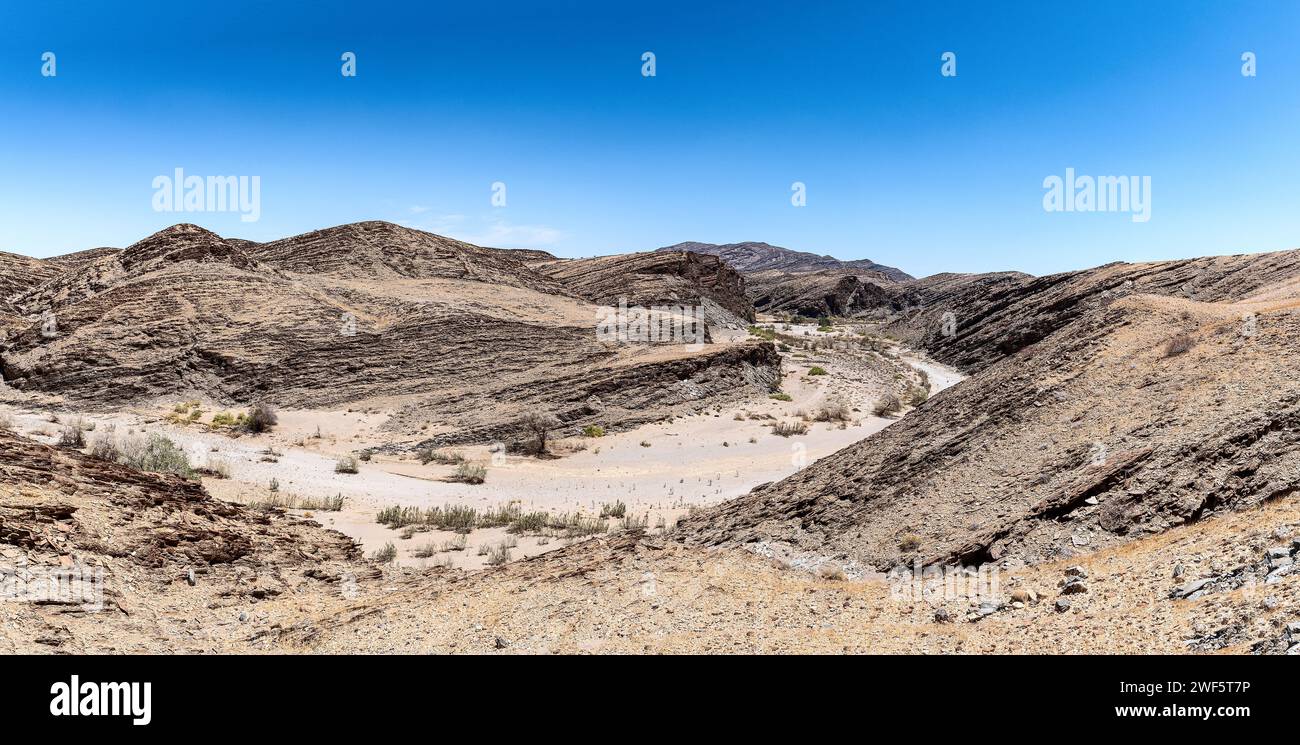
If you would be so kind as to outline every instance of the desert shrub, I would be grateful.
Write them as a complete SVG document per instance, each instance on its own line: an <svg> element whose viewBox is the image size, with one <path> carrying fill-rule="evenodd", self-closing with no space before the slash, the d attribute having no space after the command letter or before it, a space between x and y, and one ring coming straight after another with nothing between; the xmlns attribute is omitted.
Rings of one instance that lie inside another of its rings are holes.
<svg viewBox="0 0 1300 745"><path fill-rule="evenodd" d="M584 436L591 438L603 437L605 435L605 431L601 426L595 425L586 425L582 431Z"/></svg>
<svg viewBox="0 0 1300 745"><path fill-rule="evenodd" d="M814 366L809 369L807 374L811 376L828 375L827 371L823 368L819 366Z"/></svg>
<svg viewBox="0 0 1300 745"><path fill-rule="evenodd" d="M514 521L510 523L507 529L509 533L530 534L541 533L548 526L549 520L548 512L535 511L520 514Z"/></svg>
<svg viewBox="0 0 1300 745"><path fill-rule="evenodd" d="M280 485L278 479L273 477L270 481L268 487L270 492L275 493L279 491Z"/></svg>
<svg viewBox="0 0 1300 745"><path fill-rule="evenodd" d="M547 451L547 443L550 432L562 425L560 421L555 415L544 412L530 412L522 419L522 425L532 436L531 452L539 456L545 455Z"/></svg>
<svg viewBox="0 0 1300 745"><path fill-rule="evenodd" d="M410 506L405 507L393 505L382 509L377 513L376 521L392 529L399 529L414 524L419 524L425 522L424 515L418 507Z"/></svg>
<svg viewBox="0 0 1300 745"><path fill-rule="evenodd" d="M848 404L838 399L827 400L827 402L814 416L814 420L820 422L843 422L851 419L851 409Z"/></svg>
<svg viewBox="0 0 1300 745"><path fill-rule="evenodd" d="M463 533L468 533L478 525L478 511L471 507L455 505L449 505L440 509L436 508L426 512L426 523L447 530L452 530Z"/></svg>
<svg viewBox="0 0 1300 745"><path fill-rule="evenodd" d="M292 494L288 494L282 495L277 492L263 498L261 497L253 498L245 504L250 508L257 510L268 511L275 508L286 509L294 509L297 505L297 497Z"/></svg>
<svg viewBox="0 0 1300 745"><path fill-rule="evenodd" d="M444 453L427 447L419 450L417 454L422 464L426 465L431 462L433 462L443 465L456 465L464 463L466 460L464 456L458 452L453 451Z"/></svg>
<svg viewBox="0 0 1300 745"><path fill-rule="evenodd" d="M463 533L442 543L439 548L439 552L458 552L467 549L467 538Z"/></svg>
<svg viewBox="0 0 1300 745"><path fill-rule="evenodd" d="M197 477L185 453L170 439L160 434L152 433L145 440L137 437L126 440L120 450L120 462L143 471L172 474L192 480Z"/></svg>
<svg viewBox="0 0 1300 745"><path fill-rule="evenodd" d="M323 498L305 497L300 500L300 509L307 510L329 512L334 512L341 511L344 503L344 496L340 493L334 496L327 496Z"/></svg>
<svg viewBox="0 0 1300 745"><path fill-rule="evenodd" d="M788 437L796 435L803 435L807 433L808 426L803 421L781 421L772 425L772 430L774 434L784 437Z"/></svg>
<svg viewBox="0 0 1300 745"><path fill-rule="evenodd" d="M511 559L511 548L503 542L500 544L491 548L487 554L486 563L491 566L496 566L508 563Z"/></svg>
<svg viewBox="0 0 1300 745"><path fill-rule="evenodd" d="M453 481L471 484L481 484L485 481L487 469L484 465L477 463L462 462L457 468L455 472L449 479Z"/></svg>
<svg viewBox="0 0 1300 745"><path fill-rule="evenodd" d="M269 404L259 402L251 405L242 424L243 429L251 433L260 433L268 431L278 424L278 416L276 410Z"/></svg>
<svg viewBox="0 0 1300 745"><path fill-rule="evenodd" d="M906 552L915 551L921 546L921 539L918 535L909 533L900 538L899 549Z"/></svg>
<svg viewBox="0 0 1300 745"><path fill-rule="evenodd" d="M640 446L644 448L648 448L652 446L652 444L648 441L643 440L639 444Z"/></svg>
<svg viewBox="0 0 1300 745"><path fill-rule="evenodd" d="M417 558L428 558L432 557L438 553L437 546L432 542L428 542L416 548L413 552L413 556Z"/></svg>
<svg viewBox="0 0 1300 745"><path fill-rule="evenodd" d="M907 398L907 402L911 407L919 406L927 400L929 396L929 392L926 388L918 386L914 386L909 389Z"/></svg>
<svg viewBox="0 0 1300 745"><path fill-rule="evenodd" d="M627 516L624 520L623 526L624 530L631 532L642 532L649 526L649 517L648 514L639 518L633 515Z"/></svg>
<svg viewBox="0 0 1300 745"><path fill-rule="evenodd" d="M80 420L74 420L62 426L58 441L58 446L80 449L85 446L84 428Z"/></svg>
<svg viewBox="0 0 1300 745"><path fill-rule="evenodd" d="M376 551L370 558L381 563L391 563L397 558L397 549L393 543L387 542L384 547Z"/></svg>
<svg viewBox="0 0 1300 745"><path fill-rule="evenodd" d="M788 394L783 392L779 392L768 395L770 399L787 402L792 401L792 397Z"/></svg>
<svg viewBox="0 0 1300 745"><path fill-rule="evenodd" d="M200 474L219 479L229 479L231 475L231 471L229 463L222 459L209 456L204 467L197 469Z"/></svg>
<svg viewBox="0 0 1300 745"><path fill-rule="evenodd" d="M0 431L4 431L8 432L14 430L14 422L11 416L0 412Z"/></svg>
<svg viewBox="0 0 1300 745"><path fill-rule="evenodd" d="M117 462L121 461L121 455L116 442L111 425L103 432L97 434L91 444L90 456L104 461Z"/></svg>
<svg viewBox="0 0 1300 745"><path fill-rule="evenodd" d="M898 396L892 393L888 393L879 399L873 407L872 411L873 415L880 417L889 416L901 411L902 405L901 401Z"/></svg>
<svg viewBox="0 0 1300 745"><path fill-rule="evenodd" d="M775 330L757 326L749 326L748 331L750 334L769 341L772 341L776 339L776 334Z"/></svg>
<svg viewBox="0 0 1300 745"><path fill-rule="evenodd" d="M491 528L507 526L519 518L522 513L522 509L517 501L512 501L494 508L486 510L480 514L477 523L477 527L484 528Z"/></svg>
<svg viewBox="0 0 1300 745"><path fill-rule="evenodd" d="M624 518L627 510L625 503L620 500L613 503L606 503L601 506L600 518Z"/></svg>
<svg viewBox="0 0 1300 745"><path fill-rule="evenodd" d="M609 524L607 520L575 514L571 515L566 514L552 521L552 525L560 528L565 539L573 539L608 532Z"/></svg>
<svg viewBox="0 0 1300 745"><path fill-rule="evenodd" d="M359 470L358 462L356 458L350 455L346 455L338 459L335 466L334 471L341 474L357 474Z"/></svg>
<svg viewBox="0 0 1300 745"><path fill-rule="evenodd" d="M1195 340L1191 335L1184 333L1180 333L1167 341L1164 350L1164 357L1169 358L1187 352L1195 346Z"/></svg>

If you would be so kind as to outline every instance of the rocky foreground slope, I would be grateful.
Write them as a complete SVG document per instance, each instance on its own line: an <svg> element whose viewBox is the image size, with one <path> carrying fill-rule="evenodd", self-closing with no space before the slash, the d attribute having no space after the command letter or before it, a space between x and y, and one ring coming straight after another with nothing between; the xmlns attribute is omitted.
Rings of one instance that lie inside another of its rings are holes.
<svg viewBox="0 0 1300 745"><path fill-rule="evenodd" d="M239 407L258 400L288 408L369 407L394 412L389 425L395 434L446 443L507 439L520 432L520 422L529 412L551 412L575 431L587 423L620 429L769 389L777 378L778 358L770 344L650 346L601 342L596 336L597 306L509 250L482 248L385 223L359 223L264 244L228 240L194 225L176 225L129 247L71 262L47 281L17 280L10 301L24 316L57 318L57 336L32 321L12 332L0 353L0 373L18 390L57 395L86 407L131 406L154 400L198 399L219 407Z"/></svg>
<svg viewBox="0 0 1300 745"><path fill-rule="evenodd" d="M156 651L202 652L249 639L266 609L280 599L338 595L345 576L363 584L379 576L378 568L366 563L349 538L277 509L255 510L210 498L198 484L175 477L144 473L68 450L51 448L0 431L0 588L6 593L0 607L0 653L28 653L45 651L110 653ZM67 592L49 592L51 580L61 583Z"/></svg>

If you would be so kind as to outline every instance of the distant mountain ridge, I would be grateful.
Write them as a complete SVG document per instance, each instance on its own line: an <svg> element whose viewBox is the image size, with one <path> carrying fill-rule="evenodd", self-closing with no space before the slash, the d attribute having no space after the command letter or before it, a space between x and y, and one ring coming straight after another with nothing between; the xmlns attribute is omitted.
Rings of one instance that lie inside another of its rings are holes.
<svg viewBox="0 0 1300 745"><path fill-rule="evenodd" d="M761 242L744 242L728 244L713 244L698 242L685 242L655 249L659 252L683 251L718 256L738 271L745 273L752 273L773 270L796 273L836 269L856 270L878 274L883 279L898 282L913 280L912 276L896 268L877 263L868 259L845 261L830 256L798 251Z"/></svg>

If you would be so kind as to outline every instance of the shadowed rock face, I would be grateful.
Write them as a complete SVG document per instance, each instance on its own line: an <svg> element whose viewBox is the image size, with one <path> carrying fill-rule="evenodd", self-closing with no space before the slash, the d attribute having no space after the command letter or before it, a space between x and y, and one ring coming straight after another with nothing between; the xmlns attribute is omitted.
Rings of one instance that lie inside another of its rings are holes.
<svg viewBox="0 0 1300 745"><path fill-rule="evenodd" d="M902 271L867 260L845 261L756 242L720 245L692 242L656 249L660 253L688 252L717 257L744 276L748 295L755 309L764 313L788 313L809 317L828 315L845 316L878 313L903 307L894 300L898 293L895 284L913 279Z"/></svg>
<svg viewBox="0 0 1300 745"><path fill-rule="evenodd" d="M706 304L712 309L719 309L730 317L715 313L710 324L735 326L754 321L754 307L747 297L743 277L717 257L685 252L664 252L660 251L609 256L586 259L560 260L536 265L542 272L561 283L575 294L598 304L616 306L621 300L636 306L675 305L695 306Z"/></svg>
<svg viewBox="0 0 1300 745"><path fill-rule="evenodd" d="M755 306L769 313L788 313L809 318L836 316L841 317L885 314L901 309L905 303L898 286L839 270L831 270L794 274L778 271L765 271L750 275L747 279Z"/></svg>
<svg viewBox="0 0 1300 745"><path fill-rule="evenodd" d="M462 442L481 434L504 438L528 410L561 411L576 429L593 422L613 429L697 409L766 389L774 382L779 361L769 345L670 347L601 344L596 338L596 308L507 250L486 249L382 223L361 223L262 244L228 240L194 225L175 225L125 249L71 264L68 270L11 298L22 314L54 313L59 334L49 339L37 324L20 325L0 352L0 370L14 388L58 394L90 407L136 404L161 398L196 397L229 407L261 400L283 407L321 408L369 403L396 412L391 425L400 435L417 433Z"/></svg>
<svg viewBox="0 0 1300 745"><path fill-rule="evenodd" d="M1300 341L1300 251L1106 267L1045 278L952 275L922 281L916 291L929 303L898 322L937 356L973 372L972 377L939 394L881 432L820 461L784 480L688 519L679 530L691 543L742 545L769 542L808 556L832 557L881 570L917 559L925 562L1053 559L1121 542L1228 510L1249 507L1291 495L1300 469L1300 379L1290 361ZM939 328L942 312L953 312L958 320L955 336L943 336ZM1168 355L1169 341L1182 334L1193 340L1190 351Z"/></svg>

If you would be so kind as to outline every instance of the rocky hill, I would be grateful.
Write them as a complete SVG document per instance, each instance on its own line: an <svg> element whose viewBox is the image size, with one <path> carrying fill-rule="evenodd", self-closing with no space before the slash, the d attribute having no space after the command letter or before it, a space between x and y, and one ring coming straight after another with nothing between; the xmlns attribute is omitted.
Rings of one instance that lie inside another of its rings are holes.
<svg viewBox="0 0 1300 745"><path fill-rule="evenodd" d="M646 307L665 305L705 306L707 323L716 326L741 327L754 320L754 307L746 294L744 277L717 257L687 252L645 252L583 259L560 260L534 265L548 276L558 281L578 296L602 305L616 306L621 300L630 305Z"/></svg>
<svg viewBox="0 0 1300 745"><path fill-rule="evenodd" d="M508 251L478 247L383 223L360 223L264 244L228 240L194 225L175 225L119 252L106 253L13 296L13 304L25 315L54 314L59 334L51 339L33 322L13 333L0 355L4 379L16 389L54 394L91 407L127 406L158 399L195 398L220 406L240 406L259 400L290 408L370 406L393 412L390 426L399 434L459 442L510 437L526 412L554 411L573 429L592 422L617 429L767 389L776 378L777 357L770 344L663 346L602 344L595 336L596 307Z"/></svg>
<svg viewBox="0 0 1300 745"><path fill-rule="evenodd" d="M62 269L45 261L8 253L0 252L0 338L24 325L21 309L10 302L9 298L15 294L48 280L58 275Z"/></svg>
<svg viewBox="0 0 1300 745"><path fill-rule="evenodd" d="M835 269L792 274L777 270L767 270L748 275L747 281L755 307L769 314L788 314L807 318L830 317L878 317L903 308L906 302L898 285Z"/></svg>
<svg viewBox="0 0 1300 745"><path fill-rule="evenodd" d="M1014 273L964 275L942 274L905 284L901 291L898 304L906 308L885 328L892 334L924 348L936 358L972 372L1043 339L1089 311L1130 295L1159 295L1209 303L1238 302L1267 286L1278 285L1276 292L1290 292L1284 282L1300 274L1300 251L1266 253L1132 264L1115 263L1087 270L1037 277ZM945 327L945 314L951 315Z"/></svg>
<svg viewBox="0 0 1300 745"><path fill-rule="evenodd" d="M850 261L843 261L827 255L818 255L775 246L762 242L745 242L729 244L713 244L697 242L685 242L656 249L661 252L689 252L717 256L743 274L774 270L789 273L798 273L837 269L848 270L874 276L887 281L904 281L913 278L900 270L865 259Z"/></svg>
<svg viewBox="0 0 1300 745"><path fill-rule="evenodd" d="M912 280L911 276L897 269L866 260L842 261L833 257L801 252L757 242L718 245L694 242L688 242L656 249L660 253L686 252L717 257L744 276L748 296L757 312L798 315L803 317L876 315L902 305L894 300L902 292L897 285Z"/></svg>
<svg viewBox="0 0 1300 745"><path fill-rule="evenodd" d="M522 288L550 294L566 294L562 286L526 266L525 260L537 258L531 254L516 255L514 251L481 247L433 234L380 221L371 221L333 227L262 244L255 244L246 249L249 255L267 265L295 273L351 279L450 279L472 281Z"/></svg>
<svg viewBox="0 0 1300 745"><path fill-rule="evenodd" d="M898 325L922 323L919 339L936 354L977 374L930 400L890 427L791 476L687 521L682 532L698 545L749 545L804 561L837 561L850 573L882 570L918 559L924 563L1054 560L1116 544L1230 511L1256 507L1291 496L1300 459L1300 384L1285 361L1300 339L1299 251L1138 265L1115 265L1054 277L950 278L930 284L936 302ZM938 326L943 312L957 315L956 332L946 337Z"/></svg>

